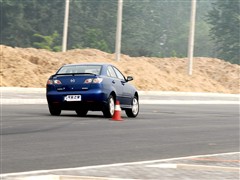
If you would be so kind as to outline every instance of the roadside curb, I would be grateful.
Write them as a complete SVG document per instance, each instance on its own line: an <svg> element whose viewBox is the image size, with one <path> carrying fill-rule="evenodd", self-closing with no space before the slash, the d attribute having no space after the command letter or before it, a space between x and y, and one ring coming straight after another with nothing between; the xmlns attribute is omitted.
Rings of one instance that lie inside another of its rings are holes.
<svg viewBox="0 0 240 180"><path fill-rule="evenodd" d="M139 95L154 95L158 96L167 95L173 95L178 96L176 95L185 96L202 96L206 97L210 96L221 97L235 97L240 98L240 94L230 94L220 93L202 92L187 92L169 91L138 91L139 93ZM44 88L33 88L15 87L0 87L0 89L1 93L6 92L14 92L31 93L45 93L46 91L46 89Z"/></svg>
<svg viewBox="0 0 240 180"><path fill-rule="evenodd" d="M234 94L212 93L189 92L182 92L162 91L139 91L140 98L139 103L142 104L240 104L240 94ZM46 95L45 96L46 90L45 88L32 88L12 87L0 87L1 96L0 100L0 104L47 104Z"/></svg>
<svg viewBox="0 0 240 180"><path fill-rule="evenodd" d="M233 97L240 98L240 94L228 94L222 93L200 92L183 92L167 91L139 91L139 95L151 95L162 96L166 95L183 96L191 96L212 97L210 96L215 97Z"/></svg>

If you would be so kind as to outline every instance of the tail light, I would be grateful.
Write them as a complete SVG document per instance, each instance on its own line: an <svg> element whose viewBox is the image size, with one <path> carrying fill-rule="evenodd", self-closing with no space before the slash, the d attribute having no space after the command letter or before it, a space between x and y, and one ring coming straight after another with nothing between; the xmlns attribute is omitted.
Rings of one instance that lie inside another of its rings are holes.
<svg viewBox="0 0 240 180"><path fill-rule="evenodd" d="M102 78L88 78L90 79L86 79L84 82L84 84L88 84L92 83L97 84L101 83L103 80Z"/></svg>
<svg viewBox="0 0 240 180"><path fill-rule="evenodd" d="M93 78L92 80L90 77L90 79L86 79L84 82L84 84L88 84L92 83Z"/></svg>
<svg viewBox="0 0 240 180"><path fill-rule="evenodd" d="M60 80L53 80L54 84L62 84Z"/></svg>
<svg viewBox="0 0 240 180"><path fill-rule="evenodd" d="M49 79L47 82L47 85L57 84L59 84L57 85L62 84L60 80L53 80Z"/></svg>
<svg viewBox="0 0 240 180"><path fill-rule="evenodd" d="M95 84L100 83L104 80L101 78L94 78L93 81L93 83L97 83Z"/></svg>
<svg viewBox="0 0 240 180"><path fill-rule="evenodd" d="M47 81L47 85L52 85L53 84L53 80L48 79L50 80Z"/></svg>

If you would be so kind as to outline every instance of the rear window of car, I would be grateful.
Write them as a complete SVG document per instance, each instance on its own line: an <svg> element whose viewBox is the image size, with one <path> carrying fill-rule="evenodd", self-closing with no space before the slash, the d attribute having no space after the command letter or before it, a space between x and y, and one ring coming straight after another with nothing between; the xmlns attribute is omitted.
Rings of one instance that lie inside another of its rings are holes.
<svg viewBox="0 0 240 180"><path fill-rule="evenodd" d="M90 73L98 75L100 74L102 66L100 65L75 65L71 66L64 66L56 73L59 74L74 74L83 73L81 74L87 73L85 74Z"/></svg>

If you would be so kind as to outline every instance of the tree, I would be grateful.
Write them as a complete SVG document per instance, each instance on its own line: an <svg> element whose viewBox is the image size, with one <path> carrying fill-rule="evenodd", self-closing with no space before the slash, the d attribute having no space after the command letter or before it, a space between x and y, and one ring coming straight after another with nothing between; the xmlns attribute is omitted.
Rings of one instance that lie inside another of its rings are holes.
<svg viewBox="0 0 240 180"><path fill-rule="evenodd" d="M132 0L124 1L123 29L122 52L134 56L152 56L169 57L173 56L180 57L187 57L188 41L189 25L191 6L191 0L181 1L170 1L148 0L140 1ZM212 43L209 42L210 40L208 32L208 26L211 26L205 22L203 18L212 0L199 1L197 7L196 36L195 47L195 55L200 56L208 56L210 52Z"/></svg>
<svg viewBox="0 0 240 180"><path fill-rule="evenodd" d="M87 29L85 35L83 39L84 39L84 47L86 47L98 49L106 52L110 52L110 51L107 44L105 40L103 40L103 36L101 30L99 29Z"/></svg>
<svg viewBox="0 0 240 180"><path fill-rule="evenodd" d="M187 52L190 10L191 8L191 0L178 1L156 0L126 0L123 4L123 18L122 41L122 53L132 56L149 56L168 57L172 56L181 57L187 57ZM46 0L0 0L1 4L0 15L1 13L1 44L22 47L44 47L52 49L56 46L61 46L64 17L64 10L65 0L59 0L54 1ZM90 47L113 53L115 50L115 45L117 13L117 0L70 0L70 8L68 32L68 49ZM208 32L210 25L205 22L203 17L210 7L212 1L217 0L198 0L197 11L195 51L195 56L211 56L212 44L210 41ZM51 38L55 31L60 36L55 39L53 45L49 46L48 38Z"/></svg>
<svg viewBox="0 0 240 180"><path fill-rule="evenodd" d="M39 34L36 34L32 35L36 38L36 42L33 43L33 46L37 48L46 49L50 51L59 51L61 50L61 46L57 45L59 44L59 34L55 31L52 35L48 36L44 36Z"/></svg>
<svg viewBox="0 0 240 180"><path fill-rule="evenodd" d="M3 0L5 1L1 1L1 7L0 11L1 17L1 27L0 31L1 37L1 44L4 44L14 46L25 47L30 45L31 43L29 38L28 37L29 34L33 33L33 30L31 26L30 26L25 18L25 15L24 10L27 4L28 3L24 4L24 3L20 1L20 2L8 0Z"/></svg>
<svg viewBox="0 0 240 180"><path fill-rule="evenodd" d="M64 1L59 1L39 0L33 0L29 1L23 0L1 0L1 6L0 10L1 18L1 27L0 31L1 37L1 44L12 46L25 47L31 47L34 41L34 34L40 34L46 36L53 34L55 30L61 34L62 34L64 13L62 13L64 8Z"/></svg>
<svg viewBox="0 0 240 180"><path fill-rule="evenodd" d="M214 3L213 4L213 8L209 12L207 18L208 16L208 21L212 26L210 30L211 36L215 43L217 55L217 57L231 62L239 64L240 62L239 60L240 52L240 4L239 0L218 0Z"/></svg>
<svg viewBox="0 0 240 180"><path fill-rule="evenodd" d="M78 47L83 48L89 47L99 49L101 46L100 50L106 50L114 53L115 39L116 21L117 5L117 1L115 0L102 1L76 0L71 0L70 5L69 27L68 46L70 48L74 48ZM95 42L93 45L92 41L90 46L89 42L91 33L94 37L97 34L102 37L95 37L95 41L99 41L99 43Z"/></svg>

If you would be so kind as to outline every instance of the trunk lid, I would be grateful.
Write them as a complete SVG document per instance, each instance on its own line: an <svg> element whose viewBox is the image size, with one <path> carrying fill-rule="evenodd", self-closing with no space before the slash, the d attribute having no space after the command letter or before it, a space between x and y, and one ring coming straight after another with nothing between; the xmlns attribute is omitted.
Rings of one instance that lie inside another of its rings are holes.
<svg viewBox="0 0 240 180"><path fill-rule="evenodd" d="M55 75L53 78L53 80L58 80L62 83L60 84L56 84L55 86L58 91L85 91L91 88L91 83L85 84L87 83L84 83L86 79L94 78L95 76L96 75L92 75L86 74L88 75L84 75L80 74L82 75Z"/></svg>

